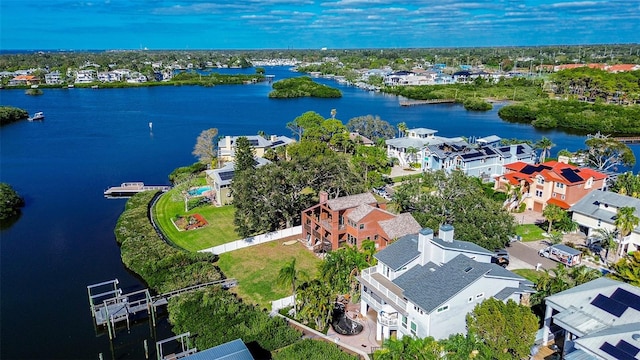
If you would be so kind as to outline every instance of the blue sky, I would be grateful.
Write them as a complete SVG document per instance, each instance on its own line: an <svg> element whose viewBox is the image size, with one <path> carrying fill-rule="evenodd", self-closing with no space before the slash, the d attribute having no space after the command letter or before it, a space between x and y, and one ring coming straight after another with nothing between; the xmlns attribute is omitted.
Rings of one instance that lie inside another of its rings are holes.
<svg viewBox="0 0 640 360"><path fill-rule="evenodd" d="M577 1L555 0L478 0L472 1L450 0L412 0L402 1L380 0L230 0L224 1L201 0L0 0L0 49L21 49L79 50L84 49L268 49L371 48L509 46L577 44L640 43L640 0L599 0Z"/></svg>

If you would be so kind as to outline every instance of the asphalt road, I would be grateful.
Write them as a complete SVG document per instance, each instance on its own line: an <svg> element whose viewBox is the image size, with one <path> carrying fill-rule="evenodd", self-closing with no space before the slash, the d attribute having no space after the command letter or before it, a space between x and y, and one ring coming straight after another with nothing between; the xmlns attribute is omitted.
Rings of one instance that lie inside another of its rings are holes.
<svg viewBox="0 0 640 360"><path fill-rule="evenodd" d="M541 263L541 268L548 269L553 269L559 263L544 257L540 257L536 249L523 244L519 242L512 242L510 246L507 248L510 258L510 263L507 269L530 268L535 268L538 263Z"/></svg>

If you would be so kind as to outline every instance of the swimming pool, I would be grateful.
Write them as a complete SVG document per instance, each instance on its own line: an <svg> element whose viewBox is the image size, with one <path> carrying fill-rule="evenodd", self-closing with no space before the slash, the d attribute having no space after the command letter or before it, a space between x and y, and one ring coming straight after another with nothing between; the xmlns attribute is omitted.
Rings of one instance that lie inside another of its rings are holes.
<svg viewBox="0 0 640 360"><path fill-rule="evenodd" d="M199 196L203 196L204 193L211 190L212 189L211 186L205 186L201 187L195 188L189 190L188 193L190 196L194 197Z"/></svg>

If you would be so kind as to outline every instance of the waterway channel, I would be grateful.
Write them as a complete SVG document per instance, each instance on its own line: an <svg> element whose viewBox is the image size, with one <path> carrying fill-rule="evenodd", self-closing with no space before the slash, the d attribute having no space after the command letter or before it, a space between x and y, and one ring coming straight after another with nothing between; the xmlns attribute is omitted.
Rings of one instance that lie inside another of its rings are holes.
<svg viewBox="0 0 640 360"><path fill-rule="evenodd" d="M269 99L270 84L205 87L191 86L173 86L119 89L45 89L42 96L26 96L23 90L0 90L0 104L24 108L30 112L43 111L47 119L41 122L19 122L2 127L0 131L0 181L9 183L27 199L23 214L16 223L0 232L0 359L98 359L101 353L104 359L125 359L144 358L142 340L147 339L151 348L156 340L170 335L166 322L156 333L145 323L135 326L130 334L120 333L112 343L107 336L96 334L89 310L86 285L117 278L125 290L143 289L141 281L123 267L113 233L114 226L125 205L124 200L106 200L101 193L109 186L131 181L142 181L148 184L168 184L167 176L176 167L191 164L196 160L191 153L197 136L202 130L215 127L221 135L252 135L261 130L267 133L292 136L285 124L306 111L315 111L328 118L334 108L344 124L351 118L368 114L377 115L392 124L404 122L410 127L434 128L442 136L485 136L494 134L504 138L538 139L547 135L556 145L553 154L562 149L575 150L583 146L585 137L555 131L541 132L526 125L505 123L497 117L497 108L486 113L468 112L458 105L434 105L401 107L397 97L340 85L328 79L317 79L343 91L343 99ZM276 80L297 75L284 67L268 68L266 73L275 75ZM252 73L253 69L225 71Z"/></svg>

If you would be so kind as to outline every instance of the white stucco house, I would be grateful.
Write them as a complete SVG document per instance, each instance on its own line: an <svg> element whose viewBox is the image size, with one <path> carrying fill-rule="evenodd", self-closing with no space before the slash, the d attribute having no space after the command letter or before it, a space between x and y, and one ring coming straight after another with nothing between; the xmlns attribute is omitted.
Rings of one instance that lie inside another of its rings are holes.
<svg viewBox="0 0 640 360"><path fill-rule="evenodd" d="M377 319L376 340L383 341L394 335L398 338L408 335L422 338L430 336L440 340L457 333L466 333L465 317L477 304L485 299L492 297L505 301L511 299L519 303L534 292L531 282L491 262L492 252L470 242L454 240L454 228L449 225L442 225L439 231L439 237L435 237L432 229L424 228L417 234L404 236L374 255L378 261L378 265L364 270L358 278L361 285L361 313L366 315L370 311L374 312Z"/></svg>
<svg viewBox="0 0 640 360"><path fill-rule="evenodd" d="M572 220L578 223L582 231L589 236L593 236L597 235L596 230L601 228L613 231L616 230L615 221L618 209L624 207L633 207L635 216L640 217L640 199L638 199L612 192L599 190L593 190L586 195L569 209L572 213ZM619 246L619 254L623 254L636 251L640 249L640 224L629 235L622 239L622 243Z"/></svg>

